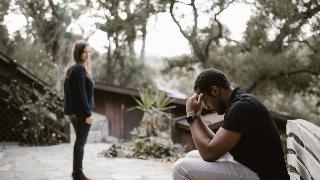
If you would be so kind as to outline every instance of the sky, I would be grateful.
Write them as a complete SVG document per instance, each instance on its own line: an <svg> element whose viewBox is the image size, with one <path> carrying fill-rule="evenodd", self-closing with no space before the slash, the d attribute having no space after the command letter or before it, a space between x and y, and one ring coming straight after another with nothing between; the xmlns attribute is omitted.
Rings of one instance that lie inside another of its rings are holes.
<svg viewBox="0 0 320 180"><path fill-rule="evenodd" d="M169 13L163 13L155 17L151 17L148 23L148 31L146 43L146 56L161 57L170 57L190 53L190 49L187 41L180 32L177 26L173 21ZM241 40L246 27L246 23L252 14L252 9L249 5L240 3L234 3L219 15L220 22L227 26L231 33L230 37L235 40ZM79 17L79 20L70 25L67 30L77 34L81 34L86 37L89 37L88 41L91 46L101 53L106 52L105 46L107 42L106 33L96 29L95 24L96 21L101 21L101 19L89 17L94 12L91 12ZM5 17L4 23L8 26L9 35L13 35L16 30L23 30L27 23L27 21L23 15L11 13ZM140 52L141 42L136 42L135 47L136 51Z"/></svg>

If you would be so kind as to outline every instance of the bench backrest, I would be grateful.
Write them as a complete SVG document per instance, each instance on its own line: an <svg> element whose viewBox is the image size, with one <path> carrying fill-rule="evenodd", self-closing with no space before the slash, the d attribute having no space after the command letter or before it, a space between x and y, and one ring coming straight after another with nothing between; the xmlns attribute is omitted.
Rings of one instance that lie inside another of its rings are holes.
<svg viewBox="0 0 320 180"><path fill-rule="evenodd" d="M309 122L304 120L299 119L297 120L289 120L286 127L287 135L287 151L288 149L287 158L287 162L289 166L289 174L291 179L297 180L301 178L305 180L320 180L320 127L317 126Z"/></svg>

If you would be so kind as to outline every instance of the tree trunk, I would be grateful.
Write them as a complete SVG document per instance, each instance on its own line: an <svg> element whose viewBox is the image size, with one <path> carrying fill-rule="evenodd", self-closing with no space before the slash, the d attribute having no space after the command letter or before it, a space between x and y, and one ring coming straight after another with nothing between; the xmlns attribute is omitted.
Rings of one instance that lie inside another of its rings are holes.
<svg viewBox="0 0 320 180"><path fill-rule="evenodd" d="M145 58L145 54L146 38L147 35L146 30L146 26L148 19L147 17L144 23L143 22L142 33L142 45L140 55L140 59L143 63L144 65Z"/></svg>
<svg viewBox="0 0 320 180"><path fill-rule="evenodd" d="M59 47L58 40L54 40L53 44L52 45L52 54L53 62L57 64L59 63Z"/></svg>

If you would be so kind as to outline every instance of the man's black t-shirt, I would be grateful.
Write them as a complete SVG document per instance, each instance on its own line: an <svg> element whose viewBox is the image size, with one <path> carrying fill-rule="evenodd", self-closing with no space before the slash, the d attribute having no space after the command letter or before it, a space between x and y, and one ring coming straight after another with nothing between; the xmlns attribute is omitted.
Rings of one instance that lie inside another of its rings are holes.
<svg viewBox="0 0 320 180"><path fill-rule="evenodd" d="M240 140L230 152L233 156L235 160L246 166L257 173L261 180L289 180L289 177L286 168L283 151L279 134L277 128L266 107L254 97L241 91L240 88L236 88L231 95L227 109L224 116L224 121L222 127L228 130L240 133L242 136Z"/></svg>

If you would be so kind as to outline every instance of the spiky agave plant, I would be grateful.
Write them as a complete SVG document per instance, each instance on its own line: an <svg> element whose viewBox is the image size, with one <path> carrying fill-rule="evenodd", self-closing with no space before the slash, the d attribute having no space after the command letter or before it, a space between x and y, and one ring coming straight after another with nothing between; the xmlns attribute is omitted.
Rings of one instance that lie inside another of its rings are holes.
<svg viewBox="0 0 320 180"><path fill-rule="evenodd" d="M134 97L134 99L138 105L138 106L128 109L131 110L135 108L142 110L144 114L140 123L140 126L132 133L135 135L139 137L143 137L158 136L161 128L163 128L166 124L165 122L171 118L170 114L167 111L173 108L174 108L174 106L170 106L171 102L170 98L166 96L166 94L162 92L156 91L152 91L147 89L143 89L139 91L140 99L138 99Z"/></svg>

